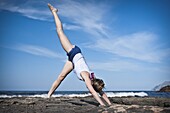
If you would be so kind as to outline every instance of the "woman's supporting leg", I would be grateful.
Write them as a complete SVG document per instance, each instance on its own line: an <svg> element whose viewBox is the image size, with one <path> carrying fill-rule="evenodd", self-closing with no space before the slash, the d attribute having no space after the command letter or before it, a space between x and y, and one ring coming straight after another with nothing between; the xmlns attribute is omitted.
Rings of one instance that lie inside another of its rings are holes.
<svg viewBox="0 0 170 113"><path fill-rule="evenodd" d="M54 17L55 22L57 30L57 33L60 40L60 42L63 48L67 53L71 51L70 50L74 47L70 42L67 37L64 33L63 29L62 24L57 14L58 9L54 8L51 4L48 4L49 7Z"/></svg>
<svg viewBox="0 0 170 113"><path fill-rule="evenodd" d="M51 88L48 93L48 98L49 96L50 98L53 93L58 87L65 78L73 69L73 64L69 61L68 60L65 64L65 65L63 69L59 75L57 79L53 84Z"/></svg>

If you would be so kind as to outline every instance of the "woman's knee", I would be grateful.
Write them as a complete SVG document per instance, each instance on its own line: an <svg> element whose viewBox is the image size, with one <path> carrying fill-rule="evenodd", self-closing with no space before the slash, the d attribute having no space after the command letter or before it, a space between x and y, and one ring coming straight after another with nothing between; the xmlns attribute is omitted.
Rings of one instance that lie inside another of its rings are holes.
<svg viewBox="0 0 170 113"><path fill-rule="evenodd" d="M58 35L60 35L64 33L62 27L58 27L57 30Z"/></svg>
<svg viewBox="0 0 170 113"><path fill-rule="evenodd" d="M58 78L59 81L63 81L65 77L66 74L62 73L61 73Z"/></svg>

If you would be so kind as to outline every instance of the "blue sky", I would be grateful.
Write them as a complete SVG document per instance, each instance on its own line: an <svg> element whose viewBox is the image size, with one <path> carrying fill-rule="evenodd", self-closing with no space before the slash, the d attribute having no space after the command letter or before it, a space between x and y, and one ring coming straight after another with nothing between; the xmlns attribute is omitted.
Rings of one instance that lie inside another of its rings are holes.
<svg viewBox="0 0 170 113"><path fill-rule="evenodd" d="M0 51L1 55L0 60L0 90L49 90L53 82L57 77L61 70L67 58L66 54L61 47L55 30L55 26L52 15L47 6L48 1L50 3L59 9L58 13L63 23L64 29L66 34L72 43L80 46L91 70L95 72L97 77L102 78L106 84L106 90L150 90L159 84L165 81L170 81L170 33L169 31L170 27L170 12L169 8L170 2L167 0L84 0L86 1L78 0L28 0L0 0ZM71 72L57 90L87 90L85 85L82 81L78 80L74 72Z"/></svg>

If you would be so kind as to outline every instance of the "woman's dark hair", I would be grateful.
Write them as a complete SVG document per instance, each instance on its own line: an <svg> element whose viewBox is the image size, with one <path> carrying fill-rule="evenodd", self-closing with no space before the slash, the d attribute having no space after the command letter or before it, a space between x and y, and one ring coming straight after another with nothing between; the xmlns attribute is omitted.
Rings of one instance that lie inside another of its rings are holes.
<svg viewBox="0 0 170 113"><path fill-rule="evenodd" d="M104 83L102 79L100 79L94 78L92 81L92 85L95 91L99 93L100 92L101 92L104 87L105 84Z"/></svg>

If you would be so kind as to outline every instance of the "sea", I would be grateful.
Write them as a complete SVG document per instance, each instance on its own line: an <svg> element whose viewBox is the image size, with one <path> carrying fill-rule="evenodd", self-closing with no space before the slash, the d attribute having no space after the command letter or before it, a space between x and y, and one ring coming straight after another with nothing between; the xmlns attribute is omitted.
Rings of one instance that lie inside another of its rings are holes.
<svg viewBox="0 0 170 113"><path fill-rule="evenodd" d="M148 91L105 91L105 93L106 93L108 97L159 97L170 98L170 92L164 92ZM22 97L34 97L47 98L47 95L48 91L0 91L0 98L5 98ZM81 98L85 97L90 96L92 95L87 91L57 91L51 96L54 97L83 97Z"/></svg>

